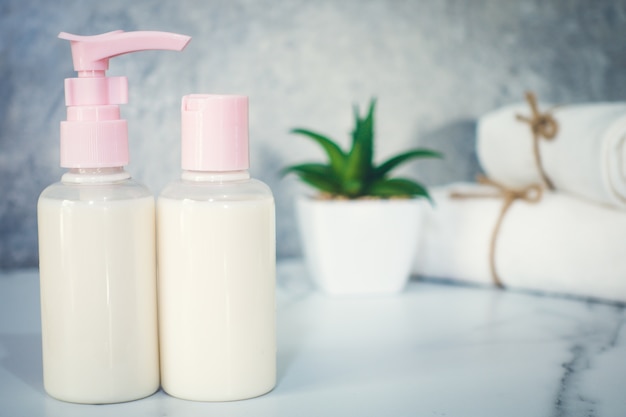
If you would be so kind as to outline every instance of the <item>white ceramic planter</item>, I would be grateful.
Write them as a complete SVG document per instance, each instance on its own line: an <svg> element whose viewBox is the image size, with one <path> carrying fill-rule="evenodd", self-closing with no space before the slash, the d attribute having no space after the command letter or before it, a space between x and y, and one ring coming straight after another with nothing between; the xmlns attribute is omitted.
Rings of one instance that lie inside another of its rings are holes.
<svg viewBox="0 0 626 417"><path fill-rule="evenodd" d="M388 294L400 292L406 284L411 273L411 268L416 255L422 207L426 203L423 199L365 200L318 200L303 198L297 201L298 218L305 260L311 277L321 290L331 295Z"/></svg>

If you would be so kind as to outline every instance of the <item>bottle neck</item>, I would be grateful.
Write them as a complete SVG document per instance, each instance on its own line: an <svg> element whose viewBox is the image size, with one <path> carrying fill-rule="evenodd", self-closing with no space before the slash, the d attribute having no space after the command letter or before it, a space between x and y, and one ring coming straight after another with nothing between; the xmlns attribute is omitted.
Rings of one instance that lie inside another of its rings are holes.
<svg viewBox="0 0 626 417"><path fill-rule="evenodd" d="M233 171L197 171L183 170L180 178L185 181L198 182L209 182L218 183L247 180L250 179L250 175L247 170Z"/></svg>
<svg viewBox="0 0 626 417"><path fill-rule="evenodd" d="M64 183L70 183L81 184L85 183L96 184L113 183L123 181L131 178L129 173L124 170L124 167L107 167L105 168L73 168L63 175L61 181Z"/></svg>

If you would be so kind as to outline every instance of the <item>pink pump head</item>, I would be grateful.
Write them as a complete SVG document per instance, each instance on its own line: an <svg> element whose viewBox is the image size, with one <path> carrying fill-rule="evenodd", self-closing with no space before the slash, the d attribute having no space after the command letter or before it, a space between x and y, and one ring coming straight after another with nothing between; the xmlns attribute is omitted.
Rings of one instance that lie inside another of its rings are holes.
<svg viewBox="0 0 626 417"><path fill-rule="evenodd" d="M123 54L146 50L167 50L182 51L191 40L188 36L165 32L145 31L126 32L115 31L93 36L80 36L61 32L58 37L70 41L74 66L79 78L70 78L65 80L65 98L67 109L67 121L61 122L61 166L68 168L94 168L123 166L128 164L128 133L126 120L120 119L119 105L128 103L128 83L126 77L106 77L105 72L108 68L109 59Z"/></svg>
<svg viewBox="0 0 626 417"><path fill-rule="evenodd" d="M182 116L182 141L181 145L182 169L196 171L235 171L249 169L248 131L248 96L191 94L183 97L181 110Z"/></svg>

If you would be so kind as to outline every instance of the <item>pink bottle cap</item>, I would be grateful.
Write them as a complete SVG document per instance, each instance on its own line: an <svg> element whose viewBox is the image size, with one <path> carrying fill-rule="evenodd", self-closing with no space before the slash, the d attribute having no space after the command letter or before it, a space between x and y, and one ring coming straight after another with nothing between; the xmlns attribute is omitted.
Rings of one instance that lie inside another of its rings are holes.
<svg viewBox="0 0 626 417"><path fill-rule="evenodd" d="M248 129L248 97L233 95L219 95L191 94L183 97L181 110L182 116L181 130L182 141L181 145L182 169L196 171L233 171L249 169Z"/></svg>

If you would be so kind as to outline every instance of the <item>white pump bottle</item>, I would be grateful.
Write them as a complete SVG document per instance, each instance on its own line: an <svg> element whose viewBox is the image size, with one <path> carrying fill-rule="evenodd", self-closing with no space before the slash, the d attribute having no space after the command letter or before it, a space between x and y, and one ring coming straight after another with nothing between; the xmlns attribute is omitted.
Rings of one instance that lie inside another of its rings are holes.
<svg viewBox="0 0 626 417"><path fill-rule="evenodd" d="M149 49L182 50L190 40L188 36L159 32L127 32L117 31L95 36L79 36L63 33L58 36L71 42L74 65L79 77L65 80L68 121L61 122L61 166L69 169L60 182L43 190L38 202L38 220L44 387L48 394L60 400L81 403L111 403L133 400L153 394L159 388L159 360L158 353L154 198L146 187L132 180L123 167L128 164L127 121L120 119L119 105L127 102L127 79L123 77L105 77L109 58L122 54Z"/></svg>
<svg viewBox="0 0 626 417"><path fill-rule="evenodd" d="M273 197L268 185L249 177L248 168L248 100L245 96L192 95L182 98L182 174L180 180L170 183L162 192L157 203L159 290L159 322L162 386L167 393L180 398L201 401L229 401L255 397L270 391L276 383L275 281L275 210Z"/></svg>

